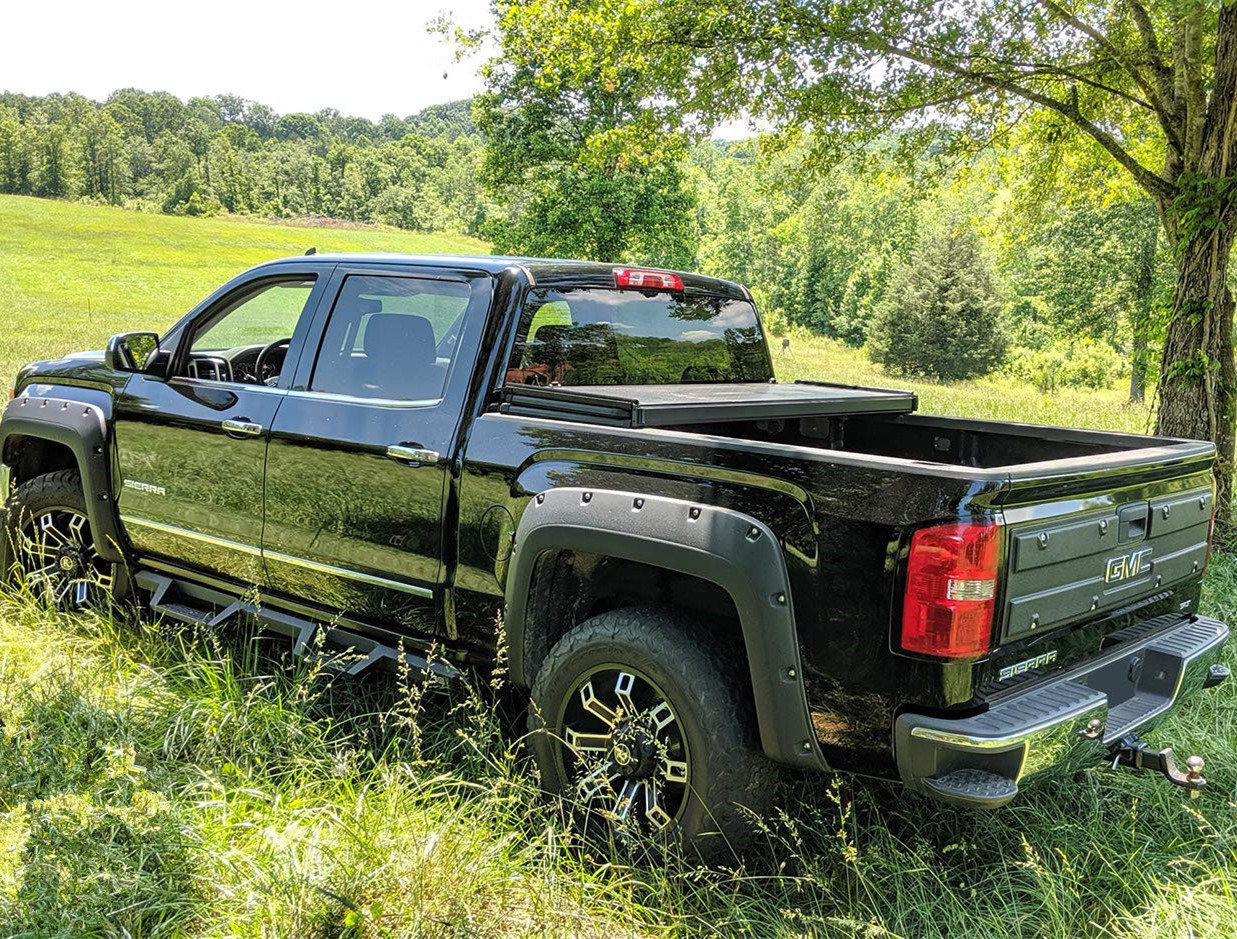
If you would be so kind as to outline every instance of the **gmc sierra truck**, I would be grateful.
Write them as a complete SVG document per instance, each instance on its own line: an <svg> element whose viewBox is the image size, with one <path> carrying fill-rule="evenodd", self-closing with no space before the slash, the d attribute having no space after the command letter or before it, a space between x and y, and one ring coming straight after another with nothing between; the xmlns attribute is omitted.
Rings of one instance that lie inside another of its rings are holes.
<svg viewBox="0 0 1237 939"><path fill-rule="evenodd" d="M214 629L241 617L288 636L299 654L319 629L355 672L402 658L424 680L442 684L505 653L513 685L528 694L532 747L543 785L620 826L673 837L703 850L744 843L750 812L769 809L782 768L875 775L960 807L1000 807L1045 766L1106 761L1155 770L1190 791L1205 785L1200 758L1183 768L1137 735L1184 699L1228 676L1216 660L1229 628L1197 611L1215 509L1211 443L921 415L910 392L814 382L780 383L749 291L707 276L582 262L481 257L314 255L265 263L225 283L166 332L115 335L104 350L25 366L0 424L5 504L4 572L47 600L71 609L127 595L165 618Z"/></svg>

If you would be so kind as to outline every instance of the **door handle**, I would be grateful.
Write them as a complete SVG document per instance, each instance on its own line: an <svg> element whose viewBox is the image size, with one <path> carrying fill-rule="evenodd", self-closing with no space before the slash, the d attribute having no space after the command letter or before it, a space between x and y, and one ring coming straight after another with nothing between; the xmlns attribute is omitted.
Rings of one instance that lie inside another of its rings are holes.
<svg viewBox="0 0 1237 939"><path fill-rule="evenodd" d="M259 436L263 431L263 425L252 422L244 418L235 418L222 420L221 426L226 433L232 436Z"/></svg>
<svg viewBox="0 0 1237 939"><path fill-rule="evenodd" d="M427 465L434 465L440 460L440 454L436 451L401 445L392 445L387 447L386 452L387 457L396 461L414 466Z"/></svg>

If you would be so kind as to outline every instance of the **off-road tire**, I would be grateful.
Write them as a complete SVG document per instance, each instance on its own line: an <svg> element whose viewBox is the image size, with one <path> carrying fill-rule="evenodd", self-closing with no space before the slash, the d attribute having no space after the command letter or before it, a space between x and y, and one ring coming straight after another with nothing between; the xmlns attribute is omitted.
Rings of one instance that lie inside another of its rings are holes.
<svg viewBox="0 0 1237 939"><path fill-rule="evenodd" d="M690 781L677 819L656 838L677 841L689 856L712 864L746 854L760 831L755 821L773 806L781 781L781 772L761 752L744 656L711 638L708 630L673 610L653 607L619 609L601 614L574 627L554 645L539 669L531 691L530 738L543 789L571 804L577 795L559 718L581 679L593 669L613 664L640 671L657 685L676 714L690 755Z"/></svg>
<svg viewBox="0 0 1237 939"><path fill-rule="evenodd" d="M16 549L18 528L30 518L49 511L63 511L87 517L87 508L79 471L73 469L50 472L30 479L16 488L4 503L0 523L0 582L8 585L21 584L24 575L20 568L20 556ZM88 606L95 609L128 602L133 594L130 572L124 562L106 565L112 578L112 586L101 595L91 597ZM85 529L86 540L89 541L89 526L87 521Z"/></svg>

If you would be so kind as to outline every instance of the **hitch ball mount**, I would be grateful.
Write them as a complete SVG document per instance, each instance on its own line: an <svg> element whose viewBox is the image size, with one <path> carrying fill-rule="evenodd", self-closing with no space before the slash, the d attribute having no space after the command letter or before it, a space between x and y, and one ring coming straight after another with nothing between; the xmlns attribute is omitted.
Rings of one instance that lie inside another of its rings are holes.
<svg viewBox="0 0 1237 939"><path fill-rule="evenodd" d="M1193 755L1187 758L1185 773L1176 764L1172 748L1154 749L1135 734L1127 734L1118 741L1112 751L1112 768L1122 765L1141 770L1150 770L1160 773L1171 783L1187 789L1191 798L1197 798L1201 789L1206 786L1206 780L1202 774L1205 761L1201 756Z"/></svg>

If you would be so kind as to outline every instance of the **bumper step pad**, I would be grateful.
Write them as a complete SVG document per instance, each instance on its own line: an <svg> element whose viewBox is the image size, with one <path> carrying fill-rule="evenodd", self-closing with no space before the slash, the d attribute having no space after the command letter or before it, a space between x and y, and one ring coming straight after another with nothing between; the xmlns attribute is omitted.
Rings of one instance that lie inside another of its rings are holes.
<svg viewBox="0 0 1237 939"><path fill-rule="evenodd" d="M1006 777L979 769L959 769L937 778L924 779L924 786L932 796L954 804L985 808L997 808L1012 800L1018 791L1017 783Z"/></svg>

